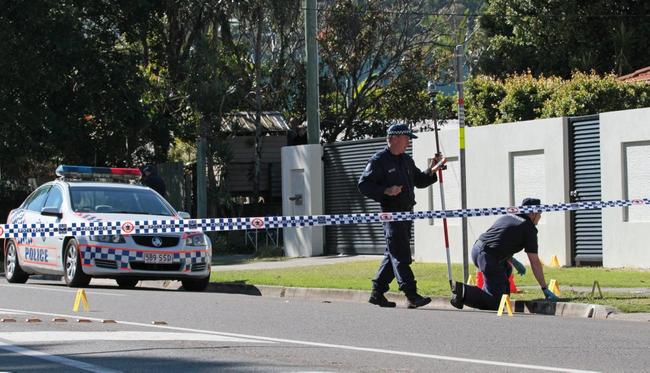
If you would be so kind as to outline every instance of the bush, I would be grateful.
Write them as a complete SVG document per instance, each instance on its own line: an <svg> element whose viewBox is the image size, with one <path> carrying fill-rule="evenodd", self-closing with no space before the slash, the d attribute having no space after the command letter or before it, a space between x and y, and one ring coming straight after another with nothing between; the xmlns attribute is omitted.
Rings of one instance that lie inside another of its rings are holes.
<svg viewBox="0 0 650 373"><path fill-rule="evenodd" d="M505 95L499 106L499 111L500 115L499 122L514 122L539 118L545 103L553 94L553 93L561 83L560 78L542 78L536 79L529 74L512 76L505 80L504 85Z"/></svg>
<svg viewBox="0 0 650 373"><path fill-rule="evenodd" d="M611 111L650 107L650 85L643 83L627 83L619 81L612 75L600 76L594 73L588 74L576 72L569 81L556 77L544 78L546 77L535 78L528 74L510 76L503 81L485 76L471 77L466 84L466 118L468 126L477 126L498 123L555 117L588 115Z"/></svg>
<svg viewBox="0 0 650 373"><path fill-rule="evenodd" d="M466 122L466 126L477 126L490 124L499 122L499 105L506 93L503 82L487 76L480 75L475 77L470 78L465 85L465 100L466 104L465 108Z"/></svg>
<svg viewBox="0 0 650 373"><path fill-rule="evenodd" d="M563 81L552 96L545 104L541 113L542 117L578 116L596 114L603 112L629 109L650 106L650 86L643 83L626 83L618 81L612 74L601 77L593 73L587 74L578 72L573 75L571 80Z"/></svg>

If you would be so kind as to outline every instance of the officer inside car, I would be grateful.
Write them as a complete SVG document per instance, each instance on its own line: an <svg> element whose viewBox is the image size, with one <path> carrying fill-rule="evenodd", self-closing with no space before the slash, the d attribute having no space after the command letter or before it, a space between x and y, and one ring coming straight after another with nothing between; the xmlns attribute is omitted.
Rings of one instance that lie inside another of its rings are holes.
<svg viewBox="0 0 650 373"><path fill-rule="evenodd" d="M418 138L413 133L410 128L403 124L395 124L390 126L387 132L387 147L373 155L370 159L358 182L358 188L363 195L380 203L382 212L393 212L412 211L415 201L414 188L426 188L437 181L436 171L439 167L438 163L442 158L441 154L436 155L431 166L424 172L417 168L412 158L405 153L411 139ZM407 308L415 308L423 306L431 302L431 298L422 296L417 293L416 281L410 266L412 262L410 243L412 221L389 221L383 223L386 242L386 247L382 261L372 283L372 291L369 302L382 307L395 307L396 303L387 300L384 293L388 291L390 282L396 278L400 290L404 292L408 301Z"/></svg>
<svg viewBox="0 0 650 373"><path fill-rule="evenodd" d="M474 263L483 274L484 284L482 289L478 287L456 282L453 288L453 296L450 302L454 307L461 309L466 305L473 308L488 310L497 310L502 296L510 293L509 279L513 266L521 276L526 272L526 267L512 256L523 249L527 254L533 273L542 290L544 295L548 300L555 301L559 300L557 296L547 288L542 264L538 256L538 231L536 227L541 217L541 212L532 212L525 214L509 214L501 217L484 233L479 236L472 249L472 259ZM531 206L540 205L540 200L536 198L525 198L522 202L522 206Z"/></svg>

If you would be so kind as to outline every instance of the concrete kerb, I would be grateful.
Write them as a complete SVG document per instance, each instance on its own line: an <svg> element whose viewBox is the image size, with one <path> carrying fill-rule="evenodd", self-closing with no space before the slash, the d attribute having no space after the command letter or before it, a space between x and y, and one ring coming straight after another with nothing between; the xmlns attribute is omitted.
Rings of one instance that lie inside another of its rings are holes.
<svg viewBox="0 0 650 373"><path fill-rule="evenodd" d="M232 283L210 283L205 292L253 295L293 299L302 299L326 301L344 301L362 303L366 303L370 295L370 291L341 289L309 288L275 286ZM514 312L533 314L601 319L606 319L616 312L615 308L592 304L539 301L514 301ZM423 308L444 309L454 309L449 302L449 298L435 297L429 305ZM400 293L385 293L388 299L399 304L406 304L406 298ZM170 285L166 289L180 288L180 283L176 286ZM146 282L144 286L151 286L153 282Z"/></svg>
<svg viewBox="0 0 650 373"><path fill-rule="evenodd" d="M257 285L238 283L225 283L211 282L205 292L224 293L274 297L292 299L302 299L326 301L344 301L362 303L366 303L370 295L370 291L341 289L309 288ZM616 308L593 304L538 301L514 301L514 311L518 313L600 319L612 319L638 321L650 321L648 314L628 316L617 312ZM182 289L181 281L140 281L137 287L173 290ZM449 298L435 297L430 304L424 307L434 309L455 309L449 303ZM401 293L385 293L388 299L402 305L406 303L406 299ZM116 281L109 279L99 279L93 278L90 285L101 286L114 286ZM60 280L60 276L42 276L49 280Z"/></svg>

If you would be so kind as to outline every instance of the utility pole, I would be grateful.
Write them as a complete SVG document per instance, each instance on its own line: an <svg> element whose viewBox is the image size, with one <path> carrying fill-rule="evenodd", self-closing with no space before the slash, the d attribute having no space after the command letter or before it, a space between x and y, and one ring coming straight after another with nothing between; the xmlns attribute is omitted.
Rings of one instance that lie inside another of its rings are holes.
<svg viewBox="0 0 650 373"><path fill-rule="evenodd" d="M196 163L196 204L197 218L205 218L207 214L207 195L206 160L206 140L205 133L206 135L205 126L206 128L205 118L200 118L198 129Z"/></svg>
<svg viewBox="0 0 650 373"><path fill-rule="evenodd" d="M306 46L307 70L307 78L306 91L307 100L306 104L307 114L307 132L309 144L320 144L319 100L318 63L318 52L316 39L317 21L317 0L305 0L305 24Z"/></svg>
<svg viewBox="0 0 650 373"><path fill-rule="evenodd" d="M465 123L464 105L463 82L463 45L457 45L455 49L455 63L456 83L458 94L458 109L459 131L459 149L461 184L461 208L466 210L467 206L466 179L466 167L465 144ZM467 217L462 217L462 238L463 260L463 282L467 281L469 273L468 264L468 250L467 227Z"/></svg>

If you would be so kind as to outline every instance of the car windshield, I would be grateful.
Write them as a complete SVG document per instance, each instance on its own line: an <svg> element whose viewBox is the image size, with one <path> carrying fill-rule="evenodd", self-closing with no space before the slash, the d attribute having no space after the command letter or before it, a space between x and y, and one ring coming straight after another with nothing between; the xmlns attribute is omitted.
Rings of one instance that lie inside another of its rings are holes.
<svg viewBox="0 0 650 373"><path fill-rule="evenodd" d="M128 188L118 188L90 186L71 186L70 189L72 205L72 209L76 212L111 213L140 214L153 215L172 216L173 213L160 198L155 193L148 189Z"/></svg>

